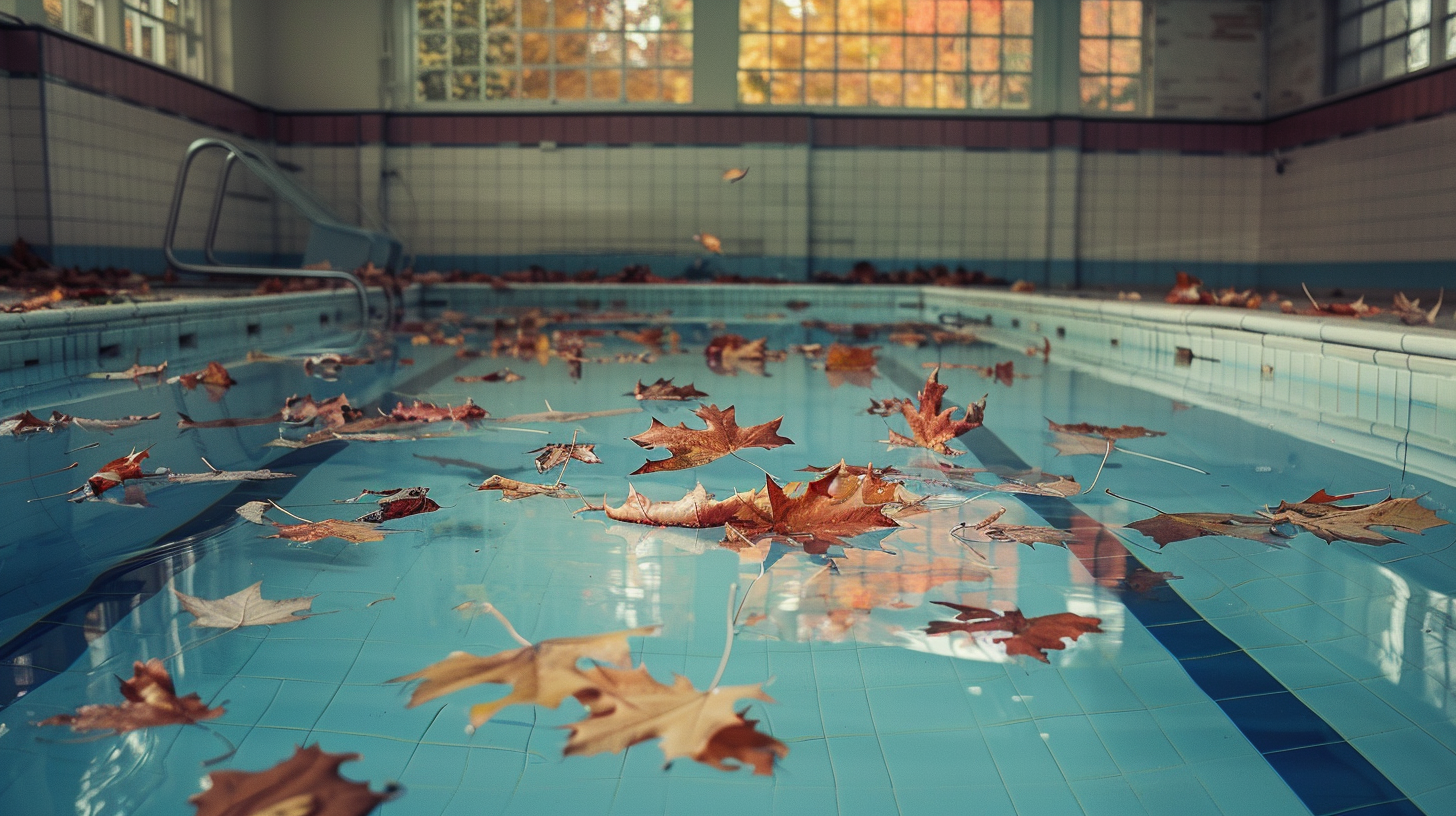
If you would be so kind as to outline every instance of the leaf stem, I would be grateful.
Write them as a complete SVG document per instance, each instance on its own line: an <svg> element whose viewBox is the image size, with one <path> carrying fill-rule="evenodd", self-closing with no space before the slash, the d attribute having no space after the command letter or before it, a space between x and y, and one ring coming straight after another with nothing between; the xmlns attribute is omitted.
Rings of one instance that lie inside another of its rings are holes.
<svg viewBox="0 0 1456 816"><path fill-rule="evenodd" d="M68 471L77 467L79 463L72 463L71 465L51 471L5 482L0 482L0 486L4 486L32 480L43 477Z"/></svg>
<svg viewBox="0 0 1456 816"><path fill-rule="evenodd" d="M752 462L741 457L735 452L730 452L729 455L738 460L749 464L764 473L765 475L778 481L776 477L755 463Z"/></svg>
<svg viewBox="0 0 1456 816"><path fill-rule="evenodd" d="M561 485L565 470L572 458L571 454L574 453L576 443L579 433L579 428L573 432L571 445L568 451L568 455L564 461L556 481L553 485L553 489Z"/></svg>
<svg viewBox="0 0 1456 816"><path fill-rule="evenodd" d="M1197 472L1203 475L1211 475L1209 472L1189 465L1139 452L1129 450L1125 448L1118 448L1119 451L1128 454Z"/></svg>
<svg viewBox="0 0 1456 816"><path fill-rule="evenodd" d="M1093 481L1081 494L1088 494L1093 490L1103 471L1106 463L1114 447L1114 441L1108 438L1106 450L1095 475Z"/></svg>
<svg viewBox="0 0 1456 816"><path fill-rule="evenodd" d="M533 643L522 636L514 627L505 615L501 612L492 604L488 602L482 602L480 606L481 610L490 614L497 618L511 636L514 639L523 646L529 648L535 647Z"/></svg>
<svg viewBox="0 0 1456 816"><path fill-rule="evenodd" d="M1104 489L1104 492L1116 498L1136 504L1140 505L1160 514L1165 513L1158 508L1146 503L1125 497L1115 493L1109 489Z"/></svg>
<svg viewBox="0 0 1456 816"><path fill-rule="evenodd" d="M734 637L735 602L737 598L737 582L729 586L727 597L726 620L726 641L722 656L716 672L707 690L710 692L717 687L726 669L731 654Z"/></svg>

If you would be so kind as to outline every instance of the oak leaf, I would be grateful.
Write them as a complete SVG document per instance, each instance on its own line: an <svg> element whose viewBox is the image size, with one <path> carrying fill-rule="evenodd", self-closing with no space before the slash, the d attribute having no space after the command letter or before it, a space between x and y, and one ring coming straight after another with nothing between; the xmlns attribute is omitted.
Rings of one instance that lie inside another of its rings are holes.
<svg viewBox="0 0 1456 816"><path fill-rule="evenodd" d="M620 507L613 507L604 503L600 506L589 506L583 510L600 510L613 520L649 525L699 529L723 526L741 510L744 497L738 494L719 502L699 484L682 498L674 501L652 501L638 492L629 483L629 493L625 502Z"/></svg>
<svg viewBox="0 0 1456 816"><path fill-rule="evenodd" d="M312 616L297 614L310 612L312 600L318 596L306 596L274 601L264 600L261 595L261 580L240 591L219 599L206 599L186 594L172 588L185 610L195 616L192 627L231 629L249 626L282 624L300 621Z"/></svg>
<svg viewBox="0 0 1456 816"><path fill-rule="evenodd" d="M1069 612L1026 618L1021 611L1014 609L1001 613L992 610L946 602L936 601L936 604L958 611L955 621L931 621L925 630L930 636L957 631L968 633L998 631L1011 633L1006 637L993 638L992 643L1005 644L1008 655L1026 655L1045 663L1049 662L1045 649L1061 650L1066 648L1063 637L1075 641L1083 634L1100 632L1100 618L1080 616Z"/></svg>
<svg viewBox="0 0 1456 816"><path fill-rule="evenodd" d="M392 785L377 794L367 784L343 779L338 772L339 766L346 762L359 760L359 753L325 753L316 745L296 748L293 756L264 771L252 772L233 770L213 771L208 776L208 789L189 798L189 802L196 807L196 816L365 816L380 804L399 795L398 789Z"/></svg>
<svg viewBox="0 0 1456 816"><path fill-rule="evenodd" d="M602 460L594 453L595 444L569 443L552 443L527 452L541 454L535 458L535 463L538 473L543 473L572 459L588 464L601 464Z"/></svg>
<svg viewBox="0 0 1456 816"><path fill-rule="evenodd" d="M918 397L919 408L912 410L910 400L901 401L899 407L912 432L912 437L906 437L892 430L887 441L891 446L921 447L948 456L959 456L965 452L951 449L946 442L980 426L983 422L986 400L984 396L980 401L967 405L960 420L954 420L955 406L941 411L941 401L948 387L938 382L938 367L930 373Z"/></svg>
<svg viewBox="0 0 1456 816"><path fill-rule="evenodd" d="M705 429L688 429L684 422L670 428L653 417L649 430L628 438L640 447L650 450L659 447L665 448L673 454L667 460L649 460L630 475L636 475L661 471L678 470L701 466L741 449L752 447L773 449L793 442L777 433L783 418L778 418L767 423L741 428L736 424L735 407L720 409L715 405L703 405L694 413L707 424Z"/></svg>
<svg viewBox="0 0 1456 816"><path fill-rule="evenodd" d="M831 485L839 475L833 471L808 484L802 493L792 498L770 477L765 478L764 496L766 507L757 502L746 501L738 516L727 524L731 535L748 541L768 537L786 539L801 545L809 554L824 554L830 546L851 546L843 539L878 530L898 528L898 522L886 515L882 506L867 504L858 493L837 497Z"/></svg>
<svg viewBox="0 0 1456 816"><path fill-rule="evenodd" d="M752 766L756 775L771 775L774 761L787 756L789 748L775 738L755 730L756 721L748 720L734 708L744 697L772 703L759 684L712 688L699 692L688 679L676 674L671 687L654 680L643 665L629 669L595 666L584 673L590 684L574 694L590 711L590 717L566 726L571 731L564 751L565 755L592 755L606 752L619 753L636 744L658 736L667 763L684 756L719 770L736 770L743 766Z"/></svg>
<svg viewBox="0 0 1456 816"><path fill-rule="evenodd" d="M1185 513L1173 514L1160 512L1157 516L1128 524L1128 528L1136 530L1153 539L1160 548L1170 543L1205 536L1227 536L1256 541L1274 546L1283 546L1285 537L1273 532L1270 519L1258 516L1245 516L1223 513Z"/></svg>
<svg viewBox="0 0 1456 816"><path fill-rule="evenodd" d="M592 686L594 681L577 665L584 659L621 666L631 659L628 638L654 636L660 632L659 626L644 626L626 630L576 637L553 638L488 656L479 656L460 651L454 652L442 660L416 672L386 681L391 683L421 681L414 689L406 707L414 707L447 694L481 683L510 684L512 692L498 700L473 706L470 711L471 727L479 727L501 709L513 704L534 704L556 709L564 699Z"/></svg>
<svg viewBox="0 0 1456 816"><path fill-rule="evenodd" d="M528 483L497 475L491 476L474 488L478 491L498 490L502 492L502 500L510 501L541 495L557 498L576 498L580 496L576 490L563 483L548 485Z"/></svg>
<svg viewBox="0 0 1456 816"><path fill-rule="evenodd" d="M650 385L644 386L640 380L636 384L633 391L626 395L634 396L638 401L649 400L671 400L682 401L710 396L706 393L697 390L692 383L684 386L676 386L672 384L672 378L665 379L659 378L656 382Z"/></svg>
<svg viewBox="0 0 1456 816"><path fill-rule="evenodd" d="M1380 547L1398 540L1372 530L1377 526L1419 534L1431 528L1449 523L1437 517L1434 511L1421 505L1413 498L1387 498L1374 504L1338 505L1333 502L1353 495L1331 496L1322 490L1303 502L1291 503L1281 501L1278 507L1266 516L1270 522L1294 524L1314 534L1329 543L1340 540Z"/></svg>
<svg viewBox="0 0 1456 816"><path fill-rule="evenodd" d="M74 714L57 715L41 721L39 725L69 725L75 731L104 730L119 734L143 728L173 724L186 725L216 718L226 712L223 707L209 708L195 692L179 698L170 675L160 660L155 658L145 662L135 661L133 679L120 681L120 689L125 701L118 705L96 704L80 706Z"/></svg>

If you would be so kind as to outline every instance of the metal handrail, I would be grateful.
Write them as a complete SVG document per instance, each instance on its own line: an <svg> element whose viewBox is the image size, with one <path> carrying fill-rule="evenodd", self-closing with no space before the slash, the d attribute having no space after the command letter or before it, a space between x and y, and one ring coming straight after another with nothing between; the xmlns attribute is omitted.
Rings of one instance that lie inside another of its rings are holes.
<svg viewBox="0 0 1456 816"><path fill-rule="evenodd" d="M316 227L322 227L332 232L353 236L371 246L380 241L398 244L392 237L342 223L317 199L286 176L280 168L265 156L222 139L204 138L195 141L188 146L179 170L164 235L163 250L167 262L178 271L186 273L268 277L281 276L341 280L351 285L357 293L360 312L360 332L367 330L370 320L368 293L362 281L353 272L344 270L246 266L223 263L215 255L215 243L228 182L234 165L239 163L296 209ZM174 246L186 184L191 166L198 156L209 150L219 150L225 153L214 196L203 247L205 263L195 264L180 260ZM394 315L393 293L384 286L388 315Z"/></svg>

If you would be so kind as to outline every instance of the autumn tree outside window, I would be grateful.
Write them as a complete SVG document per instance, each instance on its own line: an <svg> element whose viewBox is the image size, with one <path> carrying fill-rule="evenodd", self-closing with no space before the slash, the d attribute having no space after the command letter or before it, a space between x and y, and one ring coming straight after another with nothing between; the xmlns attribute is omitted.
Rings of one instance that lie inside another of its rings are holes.
<svg viewBox="0 0 1456 816"><path fill-rule="evenodd" d="M133 55L200 79L206 79L206 67L202 0L123 0L122 7L123 50Z"/></svg>
<svg viewBox="0 0 1456 816"><path fill-rule="evenodd" d="M738 98L744 104L967 109L1030 109L1032 102L1033 0L743 0L740 4Z"/></svg>
<svg viewBox="0 0 1456 816"><path fill-rule="evenodd" d="M506 100L537 100L551 102L642 102L687 104L692 101L693 0L414 0L415 100L421 102L460 102Z"/></svg>
<svg viewBox="0 0 1456 816"><path fill-rule="evenodd" d="M1145 69L1147 61L1145 8L1141 0L1082 0L1080 6L1079 36L1080 96L1082 110L1092 112L1097 111L1135 113L1144 112L1149 89Z"/></svg>
<svg viewBox="0 0 1456 816"><path fill-rule="evenodd" d="M104 42L103 10L98 0L43 0L42 6L47 24L88 39L98 42Z"/></svg>

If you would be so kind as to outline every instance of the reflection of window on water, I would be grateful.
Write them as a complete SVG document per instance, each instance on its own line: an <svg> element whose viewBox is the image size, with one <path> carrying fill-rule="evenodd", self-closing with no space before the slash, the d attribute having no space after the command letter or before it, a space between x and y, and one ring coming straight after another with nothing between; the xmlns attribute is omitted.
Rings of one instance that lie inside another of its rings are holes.
<svg viewBox="0 0 1456 816"><path fill-rule="evenodd" d="M692 0L415 0L416 51L415 72L417 101L523 100L690 103L692 98Z"/></svg>
<svg viewBox="0 0 1456 816"><path fill-rule="evenodd" d="M753 104L979 109L1025 109L1031 107L1032 35L1033 2L1029 0L744 0L740 4L738 93L741 102Z"/></svg>
<svg viewBox="0 0 1456 816"><path fill-rule="evenodd" d="M1088 111L1143 112L1147 90L1144 76L1146 27L1143 4L1140 0L1082 0L1080 11L1080 96L1083 109Z"/></svg>
<svg viewBox="0 0 1456 816"><path fill-rule="evenodd" d="M123 49L136 56L198 78L205 78L205 68L201 0L123 0Z"/></svg>
<svg viewBox="0 0 1456 816"><path fill-rule="evenodd" d="M1431 65L1431 34L1432 0L1339 0L1337 8L1335 90L1342 91L1399 76ZM1447 57L1452 56L1452 44L1448 38L1446 49ZM1448 1L1448 13L1456 11L1456 2Z"/></svg>
<svg viewBox="0 0 1456 816"><path fill-rule="evenodd" d="M98 0L43 0L43 8L47 24L85 38L104 43L102 19L102 11Z"/></svg>

